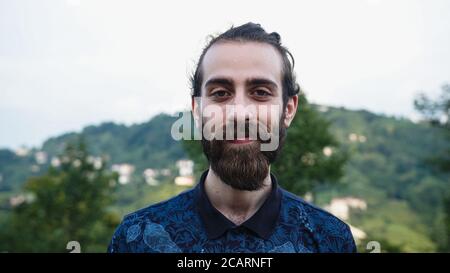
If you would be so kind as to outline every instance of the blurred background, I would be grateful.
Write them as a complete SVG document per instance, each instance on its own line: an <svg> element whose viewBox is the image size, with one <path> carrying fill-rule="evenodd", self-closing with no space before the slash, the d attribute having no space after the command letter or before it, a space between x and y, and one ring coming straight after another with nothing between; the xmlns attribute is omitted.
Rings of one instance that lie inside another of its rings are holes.
<svg viewBox="0 0 450 273"><path fill-rule="evenodd" d="M192 187L207 165L197 141L175 142L170 135L171 126L181 113L189 111L190 99L189 77L210 34L218 34L232 26L250 22L260 23L268 32L277 31L295 58L295 70L302 89L299 112L288 133L287 148L273 169L283 187L329 211L351 225L360 252L372 252L373 240L379 244L382 252L449 252L450 248L450 54L450 2L443 0L421 1L417 0L267 1L158 1L66 0L14 1L0 0L0 252L74 252L68 241L78 241L82 252L105 252L115 227L127 213L168 198Z"/></svg>

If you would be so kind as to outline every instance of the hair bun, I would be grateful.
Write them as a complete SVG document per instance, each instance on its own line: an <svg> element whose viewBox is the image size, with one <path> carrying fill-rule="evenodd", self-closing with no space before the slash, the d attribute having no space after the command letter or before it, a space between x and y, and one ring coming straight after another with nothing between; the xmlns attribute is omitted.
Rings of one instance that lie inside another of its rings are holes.
<svg viewBox="0 0 450 273"><path fill-rule="evenodd" d="M281 41L280 42L281 38L280 36L277 32L273 32L269 35L271 36L275 39L277 43L280 43Z"/></svg>

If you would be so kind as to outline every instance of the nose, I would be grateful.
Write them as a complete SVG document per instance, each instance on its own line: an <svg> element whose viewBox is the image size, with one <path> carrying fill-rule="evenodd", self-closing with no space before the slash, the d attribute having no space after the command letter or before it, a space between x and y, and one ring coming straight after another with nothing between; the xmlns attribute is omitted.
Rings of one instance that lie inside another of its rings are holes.
<svg viewBox="0 0 450 273"><path fill-rule="evenodd" d="M247 122L251 120L255 117L256 111L256 105L252 104L248 97L244 88L237 88L234 98L227 107L227 112L226 114L228 121L233 121L238 123L243 122L243 123Z"/></svg>

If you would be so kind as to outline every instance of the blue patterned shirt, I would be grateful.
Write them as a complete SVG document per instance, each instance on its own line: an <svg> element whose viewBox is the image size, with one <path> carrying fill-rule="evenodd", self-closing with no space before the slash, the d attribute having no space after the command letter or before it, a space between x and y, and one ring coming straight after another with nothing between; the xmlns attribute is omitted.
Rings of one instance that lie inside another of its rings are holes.
<svg viewBox="0 0 450 273"><path fill-rule="evenodd" d="M297 196L281 188L278 184L276 177L271 174L272 190L260 209L250 218L238 226L231 222L211 204L204 190L204 183L208 170L201 177L199 183L193 188L165 201L137 211L126 216L116 230L108 247L109 253L122 252L207 253L236 253L240 252L275 253L334 252L357 252L349 226L331 214L306 202Z"/></svg>

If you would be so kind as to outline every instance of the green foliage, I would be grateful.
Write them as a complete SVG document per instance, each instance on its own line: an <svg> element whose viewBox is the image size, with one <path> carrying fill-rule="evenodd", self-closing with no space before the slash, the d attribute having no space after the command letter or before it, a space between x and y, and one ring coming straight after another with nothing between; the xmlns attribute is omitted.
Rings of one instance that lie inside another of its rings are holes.
<svg viewBox="0 0 450 273"><path fill-rule="evenodd" d="M179 186L173 183L173 179L168 179L160 182L159 185L154 186L150 186L144 183L139 182L126 185L119 185L117 199L113 207L114 211L121 215L125 215L129 213L148 206L168 199L190 188L185 186Z"/></svg>
<svg viewBox="0 0 450 273"><path fill-rule="evenodd" d="M339 149L338 142L329 130L330 122L323 118L317 110L308 103L304 95L300 95L298 110L294 119L287 131L287 137L285 145L280 157L273 166L272 170L278 177L282 186L288 190L299 195L302 195L309 191L313 191L315 187L324 184L337 182L343 174L343 167L347 159L347 154L343 151ZM323 152L325 148L329 149L332 153L327 155Z"/></svg>
<svg viewBox="0 0 450 273"><path fill-rule="evenodd" d="M450 173L450 85L447 84L442 86L442 92L439 98L434 101L423 94L420 94L414 103L416 110L423 114L424 119L434 127L441 128L439 132L442 139L446 141L446 146L444 149L434 152L425 159L426 162L436 170L445 173ZM450 193L447 182L447 187L436 187L428 180L427 184L423 185L422 191L426 191L431 197L427 196L427 200L421 203L426 206L433 206L435 202L426 202L439 196L442 201L443 205L438 207L442 208L443 217L436 222L436 233L440 234L440 236L434 236L434 237L438 244L441 251L450 252Z"/></svg>
<svg viewBox="0 0 450 273"><path fill-rule="evenodd" d="M367 210L357 214L351 214L350 223L366 232L368 241L376 240L385 245L384 250L391 252L398 252L437 251L439 243L442 239L442 210L443 204L442 199L446 190L449 186L450 179L448 175L435 173L423 160L424 156L433 151L439 151L447 147L446 141L440 137L440 129L424 123L414 123L408 120L377 115L364 111L349 111L342 109L331 108L322 114L331 122L331 131L338 139L344 149L349 152L350 158L344 169L344 175L341 179L340 185L325 187L318 189L316 203L323 205L329 202L333 197L350 196L361 198L367 202ZM358 136L351 141L349 137L353 134ZM397 235L401 231L410 237ZM359 136L364 136L361 142Z"/></svg>
<svg viewBox="0 0 450 273"><path fill-rule="evenodd" d="M43 173L43 170L41 169L36 172L32 172L32 167L35 163L34 158L30 156L26 157L22 157L17 155L13 152L9 150L4 149L0 149L0 173L2 178L0 180L0 192L4 192L19 191L24 181L33 175L39 175ZM30 152L35 152L35 149Z"/></svg>
<svg viewBox="0 0 450 273"><path fill-rule="evenodd" d="M446 84L442 86L442 92L439 98L434 101L422 93L418 97L414 102L415 109L423 115L425 120L435 127L442 128L441 133L443 139L446 139L449 144L446 149L439 151L428 158L429 164L436 167L441 171L446 172L450 172L450 84Z"/></svg>
<svg viewBox="0 0 450 273"><path fill-rule="evenodd" d="M448 194L444 200L443 219L443 225L442 223L443 228L442 237L440 238L443 242L444 243L440 244L441 251L450 252L450 197Z"/></svg>
<svg viewBox="0 0 450 273"><path fill-rule="evenodd" d="M413 212L406 201L396 201L386 200L382 203L373 204L370 209L364 212L355 212L351 217L352 224L362 228L367 234L367 241L376 241L380 242L382 252L432 252L436 251L436 247L434 243L427 235L427 227L419 217ZM359 251L366 252L362 248L366 245L361 243Z"/></svg>
<svg viewBox="0 0 450 273"><path fill-rule="evenodd" d="M76 143L68 145L62 157L62 163L59 169L51 168L42 176L30 178L24 186L25 202L14 208L7 223L7 227L1 230L1 251L24 252L66 252L66 246L69 241L78 241L81 245L81 250L85 252L98 251L104 251L112 233L119 220L117 215L108 211L108 207L112 204L117 175L106 172L105 168L96 166L91 162L84 142L81 140Z"/></svg>

